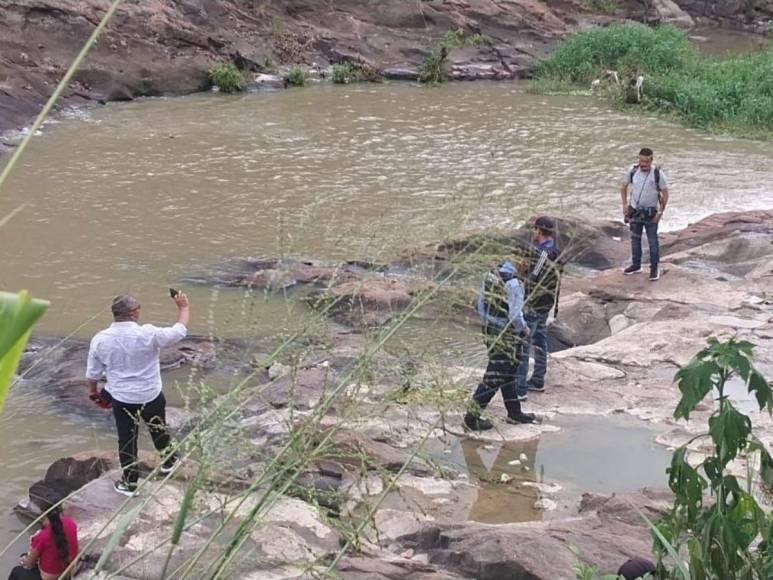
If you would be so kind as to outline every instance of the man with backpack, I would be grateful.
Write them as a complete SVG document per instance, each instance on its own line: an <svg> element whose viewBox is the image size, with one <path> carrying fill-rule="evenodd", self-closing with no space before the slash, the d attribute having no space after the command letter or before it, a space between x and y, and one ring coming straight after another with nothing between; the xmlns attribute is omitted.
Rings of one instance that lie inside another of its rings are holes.
<svg viewBox="0 0 773 580"><path fill-rule="evenodd" d="M642 148L639 153L639 163L630 168L625 177L621 186L621 195L624 221L630 225L632 254L632 264L623 270L625 275L641 273L642 247L642 232L646 231L650 255L650 282L660 279L659 256L658 225L669 199L667 180L663 171L653 165L653 150L648 148Z"/></svg>
<svg viewBox="0 0 773 580"><path fill-rule="evenodd" d="M561 267L559 249L555 241L555 222L547 216L539 216L533 224L533 253L526 287L525 318L530 333L524 344L524 353L517 371L518 398L522 401L527 399L528 391L543 392L545 375L547 370L547 353L548 349L547 322L550 312L557 305ZM527 381L529 370L529 356L532 345L534 352L534 366L531 376Z"/></svg>
<svg viewBox="0 0 773 580"><path fill-rule="evenodd" d="M522 311L524 299L524 287L517 275L526 273L529 264L523 259L516 261L517 266L508 260L503 261L499 266L487 273L482 283L477 303L477 309L481 319L483 335L488 354L488 364L482 381L474 393L470 408L464 418L465 427L470 430L481 431L493 428L493 424L481 415L497 391L501 390L507 412L506 421L511 424L532 423L536 421L535 415L522 412L516 389L516 372L521 357L522 343L529 332Z"/></svg>

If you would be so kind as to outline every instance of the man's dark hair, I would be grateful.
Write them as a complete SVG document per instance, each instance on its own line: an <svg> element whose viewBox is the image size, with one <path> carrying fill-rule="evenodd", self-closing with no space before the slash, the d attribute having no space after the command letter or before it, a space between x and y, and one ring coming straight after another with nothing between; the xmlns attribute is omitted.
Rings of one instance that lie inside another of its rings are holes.
<svg viewBox="0 0 773 580"><path fill-rule="evenodd" d="M534 222L534 227L540 230L543 235L549 236L553 236L555 232L555 222L547 216L539 216Z"/></svg>
<svg viewBox="0 0 773 580"><path fill-rule="evenodd" d="M649 148L645 147L640 150L639 155L640 155L648 157L652 157L653 155L653 150Z"/></svg>

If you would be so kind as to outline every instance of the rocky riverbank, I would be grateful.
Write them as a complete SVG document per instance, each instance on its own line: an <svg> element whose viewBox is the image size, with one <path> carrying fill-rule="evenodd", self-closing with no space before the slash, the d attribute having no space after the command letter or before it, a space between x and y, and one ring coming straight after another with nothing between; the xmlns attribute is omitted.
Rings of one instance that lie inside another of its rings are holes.
<svg viewBox="0 0 773 580"><path fill-rule="evenodd" d="M410 2L391 0L380 2L378 8L357 0L338 1L332 4L299 0L281 2L236 0L188 0L173 3L156 0L140 2L124 2L108 29L86 59L62 98L61 106L128 100L142 96L178 95L209 89L208 71L215 62L230 61L252 74L270 73L286 65L297 65L324 71L330 64L346 60L361 62L391 78L410 79L416 77L416 68L446 31L459 28L488 36L492 44L453 52L450 60L451 76L458 79L494 79L528 77L539 59L545 56L560 38L583 27L628 19L651 22L670 22L689 27L698 19L709 25L715 23L737 27L760 27L773 17L773 4L768 0L758 0L751 9L748 2L718 2L657 0L653 2L621 1L613 14L597 14L588 8L594 4L580 0L475 0L468 2L441 0ZM39 110L109 5L108 0L17 0L0 3L0 133L11 144L19 136L14 132L26 125Z"/></svg>
<svg viewBox="0 0 773 580"><path fill-rule="evenodd" d="M311 261L249 260L234 262L189 277L201 284L293 292L316 312L317 330L287 357L245 356L242 345L195 339L164 355L165 365L198 365L204 373L218 370L249 378L243 386L200 403L195 417L186 417L177 431L191 457L171 480L147 479L138 518L126 529L106 568L124 578L158 577L186 487L197 486L186 529L171 561L172 570L200 555L199 566L213 564L219 552L206 542L224 525L232 533L241 522L248 529L240 556L229 563L229 578L302 578L331 567L344 578L574 578L572 545L579 549L579 558L612 573L626 558L649 553L650 534L635 507L654 518L669 504L664 472L662 490L610 495L584 493L534 474L537 437L557 431L561 415L626 416L663 426L656 440L665 447L680 445L705 427L712 405L704 403L688 424L671 420L679 393L671 381L676 370L705 345L707 337L742 337L755 344L755 363L767 378L773 377L773 211L713 215L683 230L662 236L663 278L654 284L642 276L623 277L620 270L628 254L627 236L621 223L560 221L561 242L570 259L563 285L560 314L550 327L554 340L545 393L531 395L527 406L545 419L540 425L516 426L503 423L504 410L497 397L490 410L497 428L480 436L466 437L460 427L465 402L483 369L462 361L425 360L381 349L384 335L406 315L445 320L477 334L469 303L484 259L525 242L525 230L494 240L474 236L408 252L389 264L324 264ZM75 493L66 507L80 523L86 549L96 559L118 524L111 516L118 504L110 483L116 476L114 456L87 454L55 463L21 507L34 512L34 499L44 486ZM37 340L25 356L26 388L44 389L56 398L81 379L83 343ZM501 445L522 445L516 476L458 468L437 458L465 441L491 449ZM773 419L748 407L757 437L773 445ZM498 524L481 523L480 508L499 512ZM510 511L515 504L529 506L527 515ZM144 458L148 472L156 465L154 456ZM89 402L69 400L71 407ZM332 560L345 547L344 557Z"/></svg>

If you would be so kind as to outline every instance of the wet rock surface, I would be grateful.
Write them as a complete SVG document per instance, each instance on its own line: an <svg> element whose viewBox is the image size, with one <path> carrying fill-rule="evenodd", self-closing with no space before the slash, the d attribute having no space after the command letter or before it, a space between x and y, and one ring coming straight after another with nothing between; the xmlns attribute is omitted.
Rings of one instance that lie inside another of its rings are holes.
<svg viewBox="0 0 773 580"><path fill-rule="evenodd" d="M498 395L487 410L496 428L481 434L464 433L461 424L467 400L484 369L458 361L405 360L382 351L365 361L376 339L351 320L329 323L326 338L297 361L276 362L261 371L261 379L233 395L237 409L220 435L226 443L238 432L240 445L223 445L220 467L210 473L196 509L245 490L290 445L296 459L307 458L296 478L283 487L278 501L247 541L257 555L249 566L235 569L233 578L304 578L302 562L315 569L334 557L345 540L333 523L362 524L360 552L349 551L336 564L343 578L574 578L575 557L567 546L579 547L579 558L612 574L627 558L650 554L651 535L638 510L655 520L671 499L665 490L602 494L562 488L562 482L532 477L540 435L561 430L553 419L559 415L624 415L667 426L656 436L659 445L678 446L703 429L712 410L710 399L699 406L689 424L671 419L680 394L672 382L674 373L712 338L740 337L755 343L755 364L768 377L773 376L773 296L770 289L773 231L771 211L740 214L718 214L680 231L663 235L663 278L653 283L644 275L622 276L629 241L620 225L603 223L578 226L576 235L593 237L603 249L578 272L567 267L559 318L551 325L563 349L550 354L545 393L531 393L524 406L544 419L536 425L511 425L504 422L505 411ZM331 292L360 301L349 310L403 312L415 302L410 284L429 284L427 263L442 271L452 257L449 243L441 259L417 251L413 271L402 262L375 268L350 264L343 281L311 275L306 283L313 292ZM95 537L117 504L110 488L113 464L97 456L59 461L29 493L52 481L67 491L83 486L71 508L82 519L86 537ZM133 565L130 561L170 529L185 484L197 472L195 463L161 487L159 499L130 529L111 565L129 578L156 576L162 563L154 557ZM23 367L53 390L83 368L85 342L59 350L55 364L34 368L41 345L33 341ZM522 456L508 463L519 467L521 478L492 471L475 453L506 443L525 444ZM164 356L169 365L199 360L222 364L218 344L195 343ZM447 451L458 441L473 441L477 447L463 457L467 467L439 463L428 442L440 442ZM185 532L190 541L174 562L190 557L218 524L212 515ZM756 437L773 444L773 419L749 408ZM517 505L522 513L508 512L493 524L479 523ZM206 421L229 395L222 395L202 415ZM562 227L565 244L573 246L570 219ZM690 446L693 459L706 451L696 442ZM106 541L103 533L92 549L97 555ZM270 476L283 483L281 468ZM468 280L460 277L448 283L466 285ZM410 383L402 382L409 365ZM395 279L400 292L390 293ZM277 262L264 261L278 272Z"/></svg>

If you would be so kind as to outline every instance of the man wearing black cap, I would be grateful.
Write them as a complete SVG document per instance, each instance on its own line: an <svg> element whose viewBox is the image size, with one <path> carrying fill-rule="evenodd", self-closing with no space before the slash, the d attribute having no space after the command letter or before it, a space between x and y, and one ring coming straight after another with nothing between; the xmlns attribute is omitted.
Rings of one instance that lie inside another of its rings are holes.
<svg viewBox="0 0 773 580"><path fill-rule="evenodd" d="M148 324L139 326L140 305L132 295L116 296L111 305L114 321L111 326L95 335L91 342L88 356L86 376L91 398L97 402L111 403L118 433L119 458L123 473L122 479L115 482L114 490L130 497L135 495L139 473L137 468L138 436L140 419L147 424L155 447L162 455L164 461L159 471L169 474L178 462L177 454L169 453L170 439L165 420L166 401L162 391L159 354L162 348L173 345L185 338L190 315L188 299L184 293L178 291L173 298L178 309L177 323L170 327L158 327ZM100 394L96 385L105 376L106 385Z"/></svg>
<svg viewBox="0 0 773 580"><path fill-rule="evenodd" d="M483 379L474 393L470 408L464 418L465 428L476 431L492 429L494 424L480 416L498 390L501 390L508 416L505 421L513 424L532 423L536 420L534 415L522 412L516 389L516 372L521 354L521 345L528 330L522 311L524 296L524 288L518 277L519 272L524 275L529 265L525 260L517 261L518 267L507 259L487 274L481 286L477 307L481 320L484 338L489 360Z"/></svg>
<svg viewBox="0 0 773 580"><path fill-rule="evenodd" d="M559 250L554 239L555 229L555 222L547 216L540 216L535 221L533 227L533 239L534 247L533 258L527 282L527 292L525 306L525 316L530 335L524 345L524 353L517 371L518 398L526 401L528 390L543 392L545 375L547 370L547 318L556 301L559 281ZM531 377L527 380L529 369L529 354L532 347L534 351L534 366Z"/></svg>

